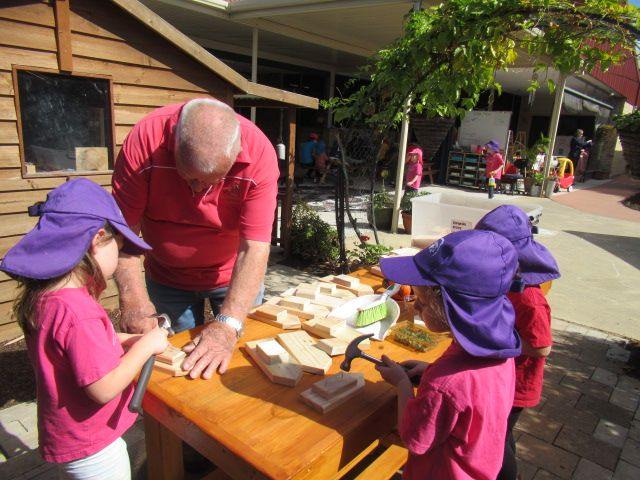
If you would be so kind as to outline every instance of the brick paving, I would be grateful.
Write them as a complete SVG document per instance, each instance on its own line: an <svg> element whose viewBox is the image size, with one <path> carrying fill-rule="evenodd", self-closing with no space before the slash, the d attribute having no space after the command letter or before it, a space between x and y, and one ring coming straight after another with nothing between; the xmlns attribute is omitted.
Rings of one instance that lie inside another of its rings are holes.
<svg viewBox="0 0 640 480"><path fill-rule="evenodd" d="M549 359L541 405L523 412L516 431L518 452L523 480L567 479L590 480L640 480L640 380L625 374L625 364L629 356L625 339L558 320L553 321L555 345ZM37 428L35 418L35 403L23 403L0 411L0 479L33 479L42 480L58 478L51 466L43 462L37 452ZM145 478L144 433L140 422L126 435L135 478ZM289 276L288 272L282 271L283 277Z"/></svg>

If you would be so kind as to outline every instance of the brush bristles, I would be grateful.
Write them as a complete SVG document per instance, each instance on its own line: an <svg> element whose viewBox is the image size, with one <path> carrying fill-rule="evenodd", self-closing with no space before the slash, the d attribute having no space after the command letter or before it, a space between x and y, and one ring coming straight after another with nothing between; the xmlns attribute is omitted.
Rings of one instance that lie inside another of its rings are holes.
<svg viewBox="0 0 640 480"><path fill-rule="evenodd" d="M379 304L375 304L368 307L360 309L356 321L356 327L364 327L372 324L382 320L387 317L388 311L387 302L380 302Z"/></svg>

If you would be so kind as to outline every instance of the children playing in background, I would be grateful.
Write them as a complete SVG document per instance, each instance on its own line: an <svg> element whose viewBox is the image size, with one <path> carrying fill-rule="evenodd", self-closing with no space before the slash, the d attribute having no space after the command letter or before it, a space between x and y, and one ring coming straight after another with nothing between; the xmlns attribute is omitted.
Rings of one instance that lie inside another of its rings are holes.
<svg viewBox="0 0 640 480"><path fill-rule="evenodd" d="M29 356L35 372L37 389L39 443L43 459L58 464L61 479L125 480L131 478L130 465L125 443L121 437L134 423L136 416L126 408L133 392L131 382L149 357L164 350L168 344L166 330L157 327L144 335L117 334L106 312L97 300L117 266L120 247L125 243L132 254L139 254L152 248L129 229L112 196L98 185L86 179L74 179L49 192L46 202L29 207L29 215L40 217L38 224L11 249L0 263L0 269L19 281L21 289L14 305L14 313L25 335Z"/></svg>
<svg viewBox="0 0 640 480"><path fill-rule="evenodd" d="M410 145L407 150L406 156L405 177L405 192L417 191L420 188L421 184L423 169L423 153L420 147L416 145Z"/></svg>
<svg viewBox="0 0 640 480"><path fill-rule="evenodd" d="M516 387L513 407L509 416L507 436L503 466L498 479L503 480L517 480L516 446L512 431L523 409L536 406L540 401L542 390L545 361L551 350L552 343L550 307L539 285L560 277L558 266L550 252L542 245L533 240L533 233L537 231L524 211L514 205L503 205L491 211L478 222L475 229L498 233L509 240L518 252L519 276L525 286L522 292L510 292L508 296L515 309L516 317L516 328L522 340L522 355L516 358Z"/></svg>
<svg viewBox="0 0 640 480"><path fill-rule="evenodd" d="M486 175L489 198L493 198L494 191L499 185L502 175L504 160L500 152L500 146L498 142L494 140L492 140L485 145L486 152L485 156L486 160L486 168L485 175Z"/></svg>
<svg viewBox="0 0 640 480"><path fill-rule="evenodd" d="M376 367L387 382L398 387L398 431L410 454L404 470L404 478L430 480L464 479L473 480L494 480L501 468L508 417L512 406L515 383L514 358L520 355L520 340L514 328L514 310L506 295L517 272L517 253L509 241L497 234L472 230L464 230L447 235L413 257L398 257L380 260L384 277L395 282L414 286L416 293L415 309L430 330L437 332L451 331L455 340L445 354L432 365L416 361L403 362L403 367L383 355L384 366ZM416 396L411 380L415 375L422 375Z"/></svg>

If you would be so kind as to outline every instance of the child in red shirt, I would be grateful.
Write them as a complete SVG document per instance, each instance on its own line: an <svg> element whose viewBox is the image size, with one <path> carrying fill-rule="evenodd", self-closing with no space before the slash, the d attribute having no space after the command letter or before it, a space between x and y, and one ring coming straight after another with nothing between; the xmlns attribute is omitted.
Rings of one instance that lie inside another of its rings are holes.
<svg viewBox="0 0 640 480"><path fill-rule="evenodd" d="M407 150L406 157L405 186L405 192L416 191L420 188L421 184L423 168L423 153L420 147L416 145L410 145Z"/></svg>
<svg viewBox="0 0 640 480"><path fill-rule="evenodd" d="M516 386L514 402L509 419L503 466L498 480L515 480L517 476L516 447L512 431L523 409L536 406L540 401L543 383L544 364L552 346L551 321L551 313L550 308L540 288L540 284L559 278L560 274L555 260L549 251L542 245L534 241L532 233L537 231L524 211L512 205L503 205L491 211L480 220L475 229L490 231L501 234L511 242L518 252L519 275L524 287L523 292L510 292L508 296L514 307L516 314L516 327L522 340L522 355L516 358Z"/></svg>
<svg viewBox="0 0 640 480"><path fill-rule="evenodd" d="M494 480L501 467L508 417L512 404L515 385L514 357L520 355L520 340L514 328L514 310L506 296L517 271L517 255L514 248L506 239L494 233L465 230L447 235L413 257L399 257L380 260L385 277L398 283L413 285L416 292L415 310L431 330L437 332L451 331L455 340L445 354L432 365L415 361L404 362L402 366L383 356L384 366L376 367L386 381L398 388L398 431L410 454L403 473L405 479L440 480L454 479L477 480ZM420 384L415 396L410 378L421 374Z"/></svg>
<svg viewBox="0 0 640 480"><path fill-rule="evenodd" d="M97 300L118 265L119 249L125 241L132 254L141 254L151 248L128 227L113 198L101 187L87 179L74 179L50 192L46 200L29 208L29 215L40 217L39 223L10 250L0 264L0 269L18 280L22 287L15 304L14 312L25 334L29 355L36 375L40 451L46 461L58 464L60 477L66 479L95 479L130 480L130 468L126 445L121 436L134 423L136 415L126 409L133 391L131 383L150 355L162 352L167 346L167 332L157 327L144 335L117 334L107 314Z"/></svg>

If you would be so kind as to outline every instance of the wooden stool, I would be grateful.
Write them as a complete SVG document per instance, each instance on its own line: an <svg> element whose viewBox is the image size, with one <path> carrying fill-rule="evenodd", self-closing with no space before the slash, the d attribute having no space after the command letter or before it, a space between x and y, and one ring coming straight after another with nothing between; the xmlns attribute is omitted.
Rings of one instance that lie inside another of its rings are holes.
<svg viewBox="0 0 640 480"><path fill-rule="evenodd" d="M432 163L426 163L424 164L423 173L423 178L428 175L430 184L434 184L434 175L438 175L439 169L434 169L434 164Z"/></svg>

